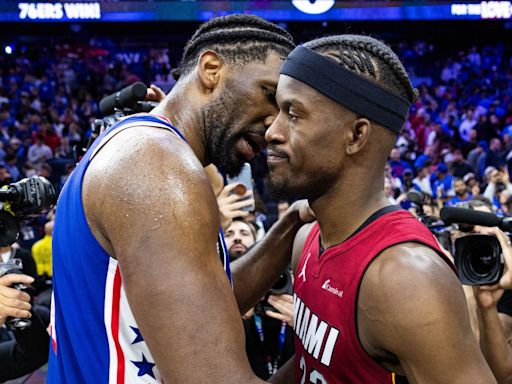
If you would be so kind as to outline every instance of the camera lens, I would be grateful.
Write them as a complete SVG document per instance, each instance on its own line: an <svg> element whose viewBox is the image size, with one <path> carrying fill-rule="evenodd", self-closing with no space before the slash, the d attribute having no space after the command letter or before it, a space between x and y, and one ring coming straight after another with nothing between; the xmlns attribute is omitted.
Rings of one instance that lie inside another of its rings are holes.
<svg viewBox="0 0 512 384"><path fill-rule="evenodd" d="M479 249L475 249L470 255L469 260L471 269L476 275L481 276L485 276L492 272L496 263L496 257L493 253L493 250L486 247L482 247Z"/></svg>

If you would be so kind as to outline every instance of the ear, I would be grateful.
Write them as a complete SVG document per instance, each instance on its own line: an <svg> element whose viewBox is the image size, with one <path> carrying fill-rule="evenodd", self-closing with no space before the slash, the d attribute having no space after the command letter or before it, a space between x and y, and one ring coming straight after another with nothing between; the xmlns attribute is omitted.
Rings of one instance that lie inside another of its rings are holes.
<svg viewBox="0 0 512 384"><path fill-rule="evenodd" d="M366 118L358 118L352 122L350 128L348 132L349 137L348 144L346 148L346 155L353 155L361 151L364 147L368 141L369 137L371 133L372 125L370 121Z"/></svg>
<svg viewBox="0 0 512 384"><path fill-rule="evenodd" d="M219 55L219 54L211 50L207 50L202 52L198 60L198 75L201 82L204 88L208 92L212 92L219 83L221 70L223 67L223 61Z"/></svg>

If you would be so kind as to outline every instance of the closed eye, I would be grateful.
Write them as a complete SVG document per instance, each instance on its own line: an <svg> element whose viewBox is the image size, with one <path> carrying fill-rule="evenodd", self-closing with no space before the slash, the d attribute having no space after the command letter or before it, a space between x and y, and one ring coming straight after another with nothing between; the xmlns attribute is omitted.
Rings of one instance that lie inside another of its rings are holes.
<svg viewBox="0 0 512 384"><path fill-rule="evenodd" d="M262 89L268 101L277 106L276 96L274 91L264 86L262 86Z"/></svg>

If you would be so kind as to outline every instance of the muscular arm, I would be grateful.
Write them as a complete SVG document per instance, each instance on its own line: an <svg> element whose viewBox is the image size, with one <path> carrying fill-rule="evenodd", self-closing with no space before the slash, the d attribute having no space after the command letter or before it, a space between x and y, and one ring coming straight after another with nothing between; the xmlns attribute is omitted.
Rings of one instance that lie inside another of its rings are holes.
<svg viewBox="0 0 512 384"><path fill-rule="evenodd" d="M216 240L219 228L218 211L214 195L202 168L187 145L168 132L150 128L133 129L121 133L105 146L93 160L85 176L83 193L87 217L95 235L110 253L117 258L126 292L132 311L165 382L172 383L261 383L253 374L246 358L242 324L231 288L216 251Z"/></svg>
<svg viewBox="0 0 512 384"><path fill-rule="evenodd" d="M258 302L259 300L277 279L280 273L284 271L286 267L291 261L292 247L297 232L305 221L312 218L306 213L307 209L303 202L298 202L291 206L283 218L276 223L262 240L258 243L245 255L232 263L233 282L236 298L240 309L240 313L244 313Z"/></svg>
<svg viewBox="0 0 512 384"><path fill-rule="evenodd" d="M358 303L358 327L362 344L374 359L384 361L388 359L397 361L410 383L449 383L454 384L471 383L495 383L495 379L485 361L471 330L465 301L461 286L455 275L444 261L431 250L425 247L411 244L404 244L387 249L369 267L362 281Z"/></svg>
<svg viewBox="0 0 512 384"><path fill-rule="evenodd" d="M313 225L313 223L309 223L302 226L298 231L294 239L293 245L292 256L292 269L294 274L295 274L302 250L304 246L307 236ZM287 363L283 365L275 375L271 377L269 381L272 383L281 384L291 384L295 383L295 356L293 356Z"/></svg>

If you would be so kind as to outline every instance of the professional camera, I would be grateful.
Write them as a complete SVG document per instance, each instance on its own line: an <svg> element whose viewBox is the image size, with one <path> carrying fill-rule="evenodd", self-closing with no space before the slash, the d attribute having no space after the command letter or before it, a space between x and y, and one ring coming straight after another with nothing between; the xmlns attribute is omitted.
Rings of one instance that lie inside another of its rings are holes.
<svg viewBox="0 0 512 384"><path fill-rule="evenodd" d="M267 293L262 301L256 305L255 310L256 314L262 316L266 316L265 311L270 310L277 311L273 306L269 304L267 300L270 295L293 294L292 274L291 270L287 269L286 271L282 273Z"/></svg>
<svg viewBox="0 0 512 384"><path fill-rule="evenodd" d="M43 210L51 207L56 202L56 193L52 184L44 178L39 176L29 177L3 187L0 191L0 231L0 246L6 246L12 244L18 239L19 233L19 223L24 220L36 217Z"/></svg>
<svg viewBox="0 0 512 384"><path fill-rule="evenodd" d="M466 285L492 285L498 283L503 273L504 267L502 251L500 244L497 238L493 236L481 234L469 234L465 236L457 238L454 243L454 261L458 271L460 281ZM441 211L441 217L446 224L458 223L460 231L469 232L473 230L474 225L492 227L496 226L505 231L512 229L512 222L510 218L501 218L492 213L478 211L474 210L472 206L467 204L462 207L444 207Z"/></svg>
<svg viewBox="0 0 512 384"><path fill-rule="evenodd" d="M9 274L22 274L22 261L19 259L11 259L4 262L0 262L0 277ZM32 325L30 319L18 318L8 318L6 322L9 327L16 330L22 330L26 329ZM11 287L20 290L25 290L29 287L24 284L19 283L14 285Z"/></svg>
<svg viewBox="0 0 512 384"><path fill-rule="evenodd" d="M444 223L433 216L426 215L423 206L426 200L425 196L422 192L412 189L406 193L406 197L412 204L416 211L416 215L419 220L434 234L441 245L446 249L452 250L452 245L450 233L450 230L446 228Z"/></svg>
<svg viewBox="0 0 512 384"><path fill-rule="evenodd" d="M85 148L74 148L75 154L75 160L78 161L92 144L97 137L105 130L126 116L137 113L148 112L152 110L159 103L144 100L146 96L148 87L142 82L136 82L102 99L99 103L99 108L101 113L104 117L101 119L95 119L91 125L91 134Z"/></svg>

